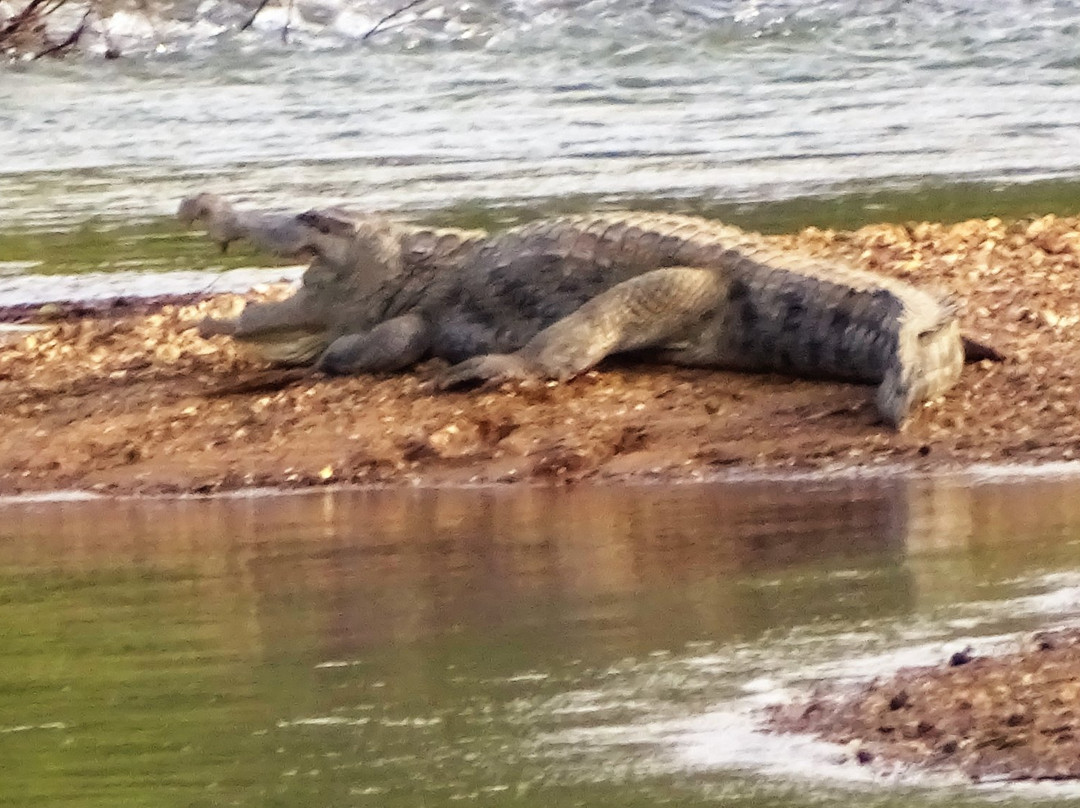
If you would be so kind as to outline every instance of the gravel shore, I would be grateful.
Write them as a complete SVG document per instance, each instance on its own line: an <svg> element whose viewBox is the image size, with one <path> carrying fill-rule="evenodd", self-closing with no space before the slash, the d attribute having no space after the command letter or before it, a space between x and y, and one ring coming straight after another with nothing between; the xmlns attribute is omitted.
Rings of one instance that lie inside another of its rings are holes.
<svg viewBox="0 0 1080 808"><path fill-rule="evenodd" d="M688 480L709 477L732 468L781 470L893 465L939 468L982 462L1032 462L1080 458L1080 340L1080 219L1049 216L1006 223L995 219L946 224L873 225L850 233L810 229L774 239L777 244L849 261L962 299L964 333L1005 353L1007 361L970 363L956 389L924 409L902 434L878 424L871 388L697 369L632 366L612 361L570 383L532 390L512 389L431 394L423 384L437 366L430 363L408 374L340 379L269 369L241 353L227 338L201 339L190 327L207 314L236 313L245 299L238 295L22 307L0 312L0 321L41 324L42 330L0 344L0 493L78 489L118 493L203 492L257 485L304 486L340 483L445 485L598 479ZM287 295L287 286L272 286L247 298Z"/></svg>

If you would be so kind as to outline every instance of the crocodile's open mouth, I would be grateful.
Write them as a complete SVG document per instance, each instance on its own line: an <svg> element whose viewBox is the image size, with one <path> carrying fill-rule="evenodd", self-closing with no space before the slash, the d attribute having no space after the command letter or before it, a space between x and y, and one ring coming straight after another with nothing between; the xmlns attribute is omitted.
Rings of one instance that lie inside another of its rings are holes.
<svg viewBox="0 0 1080 808"><path fill-rule="evenodd" d="M315 332L304 329L292 329L288 330L272 330L234 338L261 359L275 364L294 365L310 364L325 350L329 342L327 332L322 330Z"/></svg>

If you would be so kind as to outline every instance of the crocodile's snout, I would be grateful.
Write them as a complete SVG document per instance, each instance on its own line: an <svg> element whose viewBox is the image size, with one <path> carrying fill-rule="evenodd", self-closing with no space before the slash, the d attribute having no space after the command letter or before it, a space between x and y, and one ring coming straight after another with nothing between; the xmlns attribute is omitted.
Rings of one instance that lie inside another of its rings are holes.
<svg viewBox="0 0 1080 808"><path fill-rule="evenodd" d="M190 226L197 222L232 210L231 205L223 198L216 194L205 192L181 200L177 213L178 219L186 226Z"/></svg>

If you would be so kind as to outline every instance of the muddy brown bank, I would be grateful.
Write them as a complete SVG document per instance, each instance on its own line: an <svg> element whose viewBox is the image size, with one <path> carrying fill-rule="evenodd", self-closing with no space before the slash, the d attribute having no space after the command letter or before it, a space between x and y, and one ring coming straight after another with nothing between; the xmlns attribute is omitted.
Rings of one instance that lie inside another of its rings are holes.
<svg viewBox="0 0 1080 808"><path fill-rule="evenodd" d="M933 466L1070 459L1080 454L1080 348L1075 335L1080 320L1078 219L1050 216L1006 223L994 219L956 224L873 225L854 232L809 230L773 239L780 247L797 247L960 297L965 333L1006 353L1007 362L968 364L958 387L923 409L902 434L878 424L869 387L695 369L649 368L610 363L570 383L533 389L432 393L424 383L434 368L403 375L332 378L275 372L242 354L226 338L202 339L190 328L207 315L235 316L245 298L229 294L208 299L8 311L8 320L49 320L49 328L0 349L0 494L77 488L114 493L201 492L264 485L303 486L336 483L416 484L500 483L521 480L649 479L682 480L710 477L728 468L801 469L888 465ZM252 296L281 297L288 290L272 286Z"/></svg>
<svg viewBox="0 0 1080 808"><path fill-rule="evenodd" d="M767 726L774 731L809 733L854 749L853 760L863 764L910 765L945 771L957 771L975 780L1069 780L1080 778L1080 716L1076 711L1080 689L1080 629L1038 633L1024 640L1017 649L999 656L974 658L966 651L956 652L942 665L904 669L885 681L875 681L855 691L819 692L803 702L770 709Z"/></svg>

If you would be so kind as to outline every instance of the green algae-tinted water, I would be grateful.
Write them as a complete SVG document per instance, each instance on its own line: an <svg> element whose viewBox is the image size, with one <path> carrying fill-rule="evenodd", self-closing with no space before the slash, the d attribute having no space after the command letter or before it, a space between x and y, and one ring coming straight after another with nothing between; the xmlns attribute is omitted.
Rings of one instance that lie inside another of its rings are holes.
<svg viewBox="0 0 1080 808"><path fill-rule="evenodd" d="M822 749L754 732L754 708L825 675L868 676L898 664L938 661L959 644L1080 618L1080 508L1076 480L888 480L753 482L664 487L319 493L240 499L6 503L0 525L0 804L96 806L585 805L924 805L1029 802L1033 794L878 778L831 748ZM1047 788L1036 795L1063 806L1076 795Z"/></svg>
<svg viewBox="0 0 1080 808"><path fill-rule="evenodd" d="M412 218L426 224L449 227L482 228L497 231L542 217L616 207L667 211L700 215L766 233L791 233L808 226L849 230L877 222L941 221L945 223L994 216L1011 219L1048 214L1075 215L1080 209L1080 183L1074 180L1051 180L1018 184L978 182L891 188L850 188L841 193L756 202L739 202L705 197L691 198L633 197L613 201L590 195L568 195L519 206L484 201L464 202L416 214ZM162 281L156 273L183 270L214 271L292 263L254 250L240 241L223 253L197 231L184 231L170 216L145 219L92 218L72 226L0 228L0 295L5 295L5 277L10 282L18 275L75 275L87 273L134 273L128 294L140 294ZM362 209L363 198L354 201Z"/></svg>
<svg viewBox="0 0 1080 808"><path fill-rule="evenodd" d="M191 269L220 270L253 265L274 265L275 257L257 253L245 243L238 243L223 253L198 232L184 232L169 218L134 224L107 223L91 220L71 229L0 232L0 268L6 265L16 270L38 274L76 274L90 272L140 271L146 273Z"/></svg>

